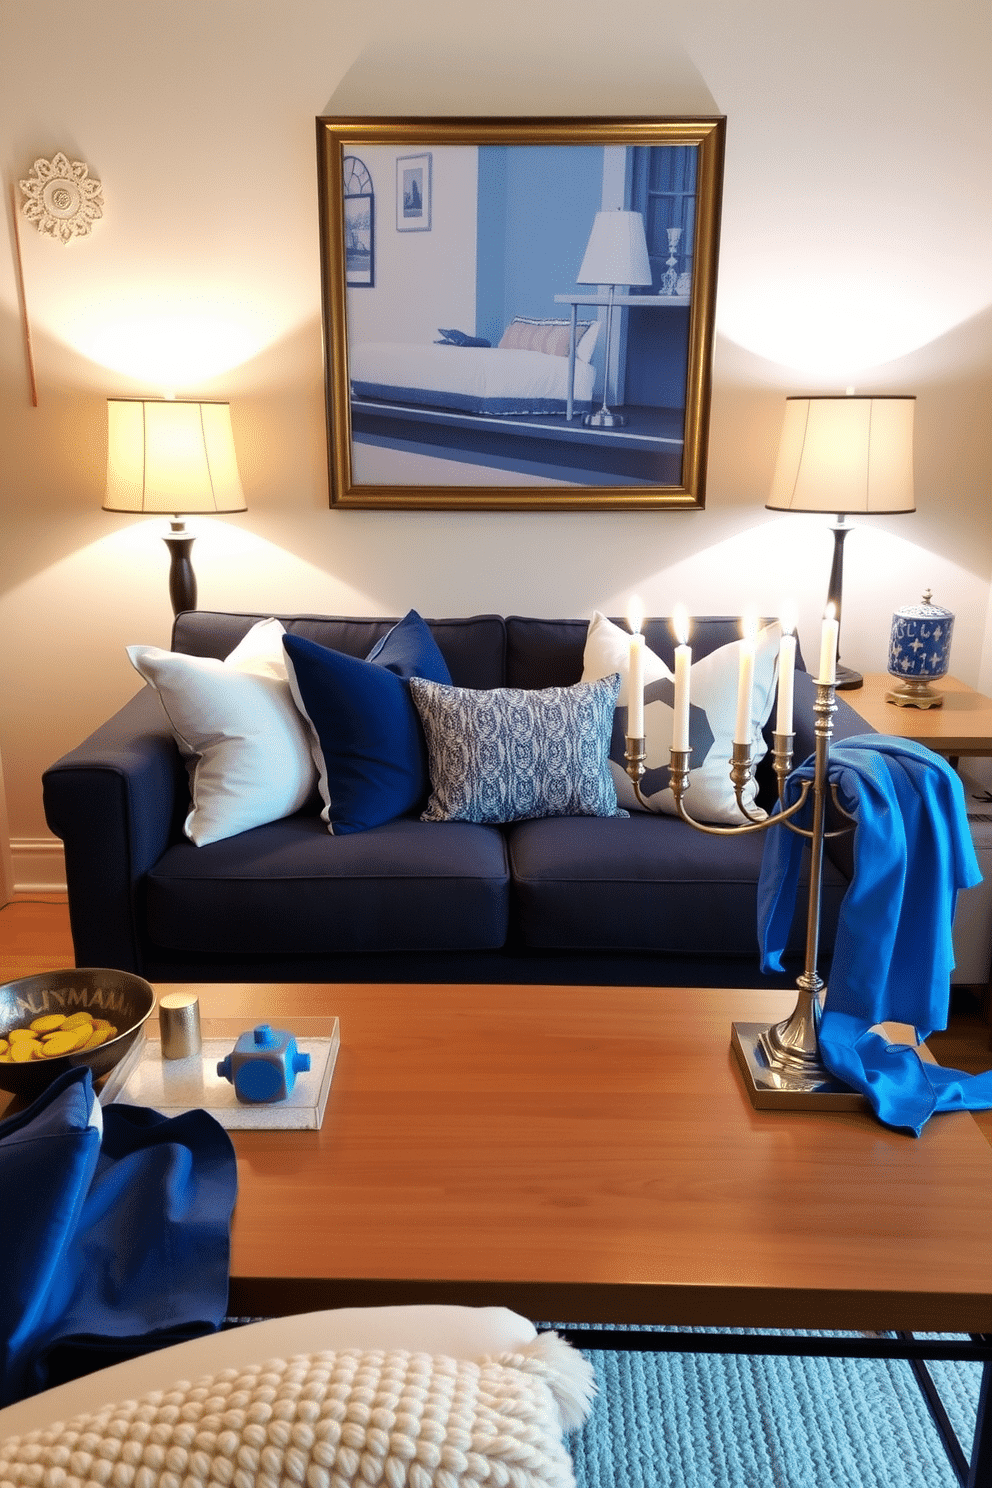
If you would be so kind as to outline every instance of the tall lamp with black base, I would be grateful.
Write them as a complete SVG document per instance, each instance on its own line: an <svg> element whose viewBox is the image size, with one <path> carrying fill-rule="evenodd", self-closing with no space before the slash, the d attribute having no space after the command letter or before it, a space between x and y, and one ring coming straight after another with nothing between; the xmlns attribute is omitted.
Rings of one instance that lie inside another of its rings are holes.
<svg viewBox="0 0 992 1488"><path fill-rule="evenodd" d="M766 507L775 510L835 513L834 546L828 597L840 622L842 607L844 541L851 530L844 518L851 513L890 514L914 512L913 437L915 398L911 396L871 397L788 397L775 474ZM838 663L836 688L849 690L862 686L862 674Z"/></svg>
<svg viewBox="0 0 992 1488"><path fill-rule="evenodd" d="M229 403L130 399L109 399L108 404L108 450L105 510L141 513L172 514L171 531L163 536L170 553L170 596L174 613L196 608L197 588L190 555L194 536L185 528L184 515L227 513L246 510L246 502L238 470Z"/></svg>

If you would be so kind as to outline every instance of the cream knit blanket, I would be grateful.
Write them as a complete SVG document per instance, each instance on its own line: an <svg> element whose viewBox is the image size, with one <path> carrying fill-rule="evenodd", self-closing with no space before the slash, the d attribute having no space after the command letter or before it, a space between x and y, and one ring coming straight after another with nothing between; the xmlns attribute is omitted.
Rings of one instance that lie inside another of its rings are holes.
<svg viewBox="0 0 992 1488"><path fill-rule="evenodd" d="M469 1361L406 1351L350 1350L299 1355L225 1371L128 1401L0 1443L0 1484L48 1488L254 1488L376 1488L471 1488L574 1488L573 1464L561 1438L585 1420L595 1388L589 1362L556 1335L547 1333L515 1352Z"/></svg>

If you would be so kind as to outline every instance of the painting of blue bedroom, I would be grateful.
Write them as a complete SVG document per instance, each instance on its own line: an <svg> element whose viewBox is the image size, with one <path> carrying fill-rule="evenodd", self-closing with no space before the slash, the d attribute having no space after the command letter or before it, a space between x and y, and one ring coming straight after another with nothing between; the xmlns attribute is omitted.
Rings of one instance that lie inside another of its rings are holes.
<svg viewBox="0 0 992 1488"><path fill-rule="evenodd" d="M682 478L697 198L696 145L511 144L389 146L371 143L348 145L364 166L375 201L375 264L370 283L349 284L346 293L352 475L355 486L678 486ZM397 230L398 160L414 151L429 158L429 231Z"/></svg>

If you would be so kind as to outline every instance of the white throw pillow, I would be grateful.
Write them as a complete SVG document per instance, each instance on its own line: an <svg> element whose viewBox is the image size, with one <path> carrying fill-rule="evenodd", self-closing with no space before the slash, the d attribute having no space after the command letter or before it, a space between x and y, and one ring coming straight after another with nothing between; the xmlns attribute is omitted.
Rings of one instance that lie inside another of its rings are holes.
<svg viewBox="0 0 992 1488"><path fill-rule="evenodd" d="M192 1380L224 1370L239 1370L266 1358L285 1358L315 1350L406 1350L466 1360L527 1350L539 1336L532 1322L503 1307L471 1307L452 1304L401 1304L376 1307L349 1307L274 1318L227 1329L153 1351L66 1382L0 1409L0 1441L49 1427L54 1422L101 1410L110 1400L132 1400L153 1390L166 1391L176 1380Z"/></svg>
<svg viewBox="0 0 992 1488"><path fill-rule="evenodd" d="M580 337L576 346L576 356L586 362L590 362L597 342L600 322L597 320L590 323L588 327Z"/></svg>
<svg viewBox="0 0 992 1488"><path fill-rule="evenodd" d="M690 780L684 803L690 815L709 824L730 825L743 821L729 776L736 716L740 642L733 642L695 661L691 667ZM644 661L645 697L644 718L646 759L641 788L650 810L677 815L674 798L668 784L673 715L674 675L657 655L645 646ZM589 681L619 671L621 680L610 756L619 805L629 810L641 810L624 759L628 696L630 634L597 611L589 623L582 680ZM751 724L752 780L742 795L749 809L763 815L754 805L757 789L753 774L768 750L761 732L770 715L775 695L781 626L777 622L759 631L756 644Z"/></svg>
<svg viewBox="0 0 992 1488"><path fill-rule="evenodd" d="M563 1488L575 1480L564 1434L578 1429L587 1418L597 1389L592 1364L557 1334L548 1331L510 1351L465 1360L408 1349L330 1350L263 1359L191 1380L181 1378L136 1399L132 1397L0 1442L0 1481L6 1484L115 1483L121 1488L167 1488L178 1483L307 1484L314 1488L375 1483L474 1488L483 1483L528 1488Z"/></svg>
<svg viewBox="0 0 992 1488"><path fill-rule="evenodd" d="M275 619L258 622L225 660L187 656L147 645L128 646L127 653L136 670L157 693L189 773L192 806L184 825L186 836L200 847L292 814L304 805L317 783L307 727L292 699L282 647L283 626Z"/></svg>

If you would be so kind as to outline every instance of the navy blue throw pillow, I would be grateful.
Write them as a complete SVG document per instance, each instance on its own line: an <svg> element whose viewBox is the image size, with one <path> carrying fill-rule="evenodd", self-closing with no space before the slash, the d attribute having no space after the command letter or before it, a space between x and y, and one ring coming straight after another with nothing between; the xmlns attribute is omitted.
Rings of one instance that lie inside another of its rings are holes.
<svg viewBox="0 0 992 1488"><path fill-rule="evenodd" d="M457 329L450 329L438 328L441 339L433 344L463 347L481 347L486 348L491 347L491 342L487 339L471 336Z"/></svg>
<svg viewBox="0 0 992 1488"><path fill-rule="evenodd" d="M298 636L284 635L290 685L297 705L310 725L324 808L321 814L333 834L342 835L366 830L422 807L429 785L426 749L420 721L409 691L408 679L414 675L450 684L449 671L427 625L413 610L374 646L364 661Z"/></svg>

